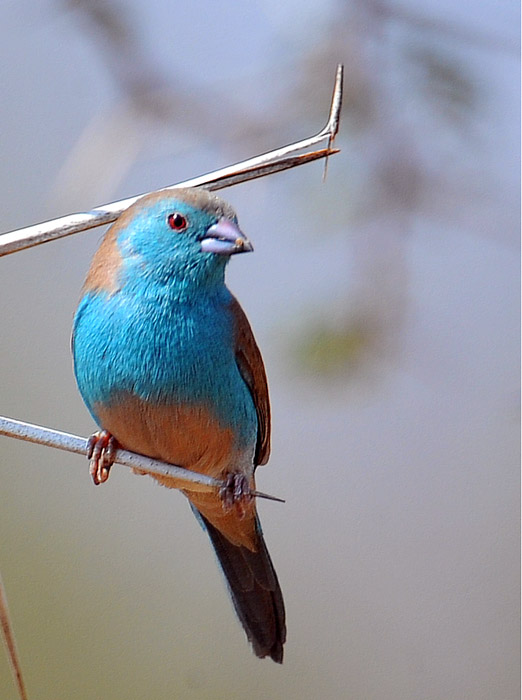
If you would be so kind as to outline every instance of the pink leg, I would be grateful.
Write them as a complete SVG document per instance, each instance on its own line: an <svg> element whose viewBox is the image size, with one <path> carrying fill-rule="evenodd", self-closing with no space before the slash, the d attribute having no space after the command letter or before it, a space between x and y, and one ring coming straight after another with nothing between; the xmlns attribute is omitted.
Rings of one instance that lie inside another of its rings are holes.
<svg viewBox="0 0 522 700"><path fill-rule="evenodd" d="M230 472L225 476L224 484L220 489L219 493L222 500L224 509L229 510L235 507L239 517L244 517L248 505L252 502L253 498L251 494L249 484L245 475L241 473L236 473Z"/></svg>
<svg viewBox="0 0 522 700"><path fill-rule="evenodd" d="M115 454L118 447L116 439L106 430L102 430L93 434L89 439L87 447L87 456L90 461L90 467L89 471L95 485L98 485L107 481L110 469L114 461Z"/></svg>

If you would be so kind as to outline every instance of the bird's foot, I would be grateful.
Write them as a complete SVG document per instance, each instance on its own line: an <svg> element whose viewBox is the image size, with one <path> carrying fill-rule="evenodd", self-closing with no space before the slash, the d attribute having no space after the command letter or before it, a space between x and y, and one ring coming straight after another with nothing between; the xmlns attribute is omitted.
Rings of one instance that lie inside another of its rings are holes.
<svg viewBox="0 0 522 700"><path fill-rule="evenodd" d="M111 467L114 461L115 455L118 447L116 439L106 430L102 430L93 434L89 439L87 445L87 456L90 462L89 471L95 485L98 485L107 481Z"/></svg>
<svg viewBox="0 0 522 700"><path fill-rule="evenodd" d="M224 479L224 483L219 492L225 511L235 507L240 517L244 516L247 508L251 503L253 499L247 477L243 474L239 473L228 473Z"/></svg>

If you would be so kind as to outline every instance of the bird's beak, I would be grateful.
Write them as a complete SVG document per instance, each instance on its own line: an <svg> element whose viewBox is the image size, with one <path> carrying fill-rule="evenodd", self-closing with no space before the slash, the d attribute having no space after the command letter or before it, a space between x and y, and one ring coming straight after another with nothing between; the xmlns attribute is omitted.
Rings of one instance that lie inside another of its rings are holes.
<svg viewBox="0 0 522 700"><path fill-rule="evenodd" d="M253 251L253 246L239 228L235 222L229 219L223 217L216 223L209 227L201 241L201 251L224 255L229 255Z"/></svg>

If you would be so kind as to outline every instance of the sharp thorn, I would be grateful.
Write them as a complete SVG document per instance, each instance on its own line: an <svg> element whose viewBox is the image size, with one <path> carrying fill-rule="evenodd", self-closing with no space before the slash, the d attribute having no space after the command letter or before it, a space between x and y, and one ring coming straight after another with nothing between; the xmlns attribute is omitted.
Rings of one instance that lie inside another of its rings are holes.
<svg viewBox="0 0 522 700"><path fill-rule="evenodd" d="M287 502L283 499L279 498L265 493L257 491L250 491L249 494L254 497L261 498L278 502L282 503L286 503Z"/></svg>

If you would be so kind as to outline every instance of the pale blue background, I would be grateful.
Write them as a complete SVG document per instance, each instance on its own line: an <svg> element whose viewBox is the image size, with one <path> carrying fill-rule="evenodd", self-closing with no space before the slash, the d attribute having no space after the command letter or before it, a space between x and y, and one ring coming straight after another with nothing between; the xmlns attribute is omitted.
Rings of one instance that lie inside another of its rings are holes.
<svg viewBox="0 0 522 700"><path fill-rule="evenodd" d="M132 30L119 45L105 43L105 20L95 25L75 2L4 2L0 9L0 137L1 229L5 231L175 182L313 133L325 122L336 62L346 64L346 95L339 155L331 159L326 184L317 164L226 190L257 252L231 261L229 281L249 315L267 363L274 413L273 455L269 466L259 470L259 488L287 498L287 504L260 503L263 525L287 600L289 633L284 667L253 658L236 622L209 547L182 497L116 466L107 487L94 489L82 458L1 438L0 561L31 698L219 699L512 700L518 697L519 447L519 9L515 2L340 2L180 2L120 2L117 17ZM85 435L93 428L73 382L69 348L70 325L83 277L102 232L96 230L0 260L0 413ZM0 654L0 698L15 698L4 654ZM154 117L158 93L167 112Z"/></svg>

